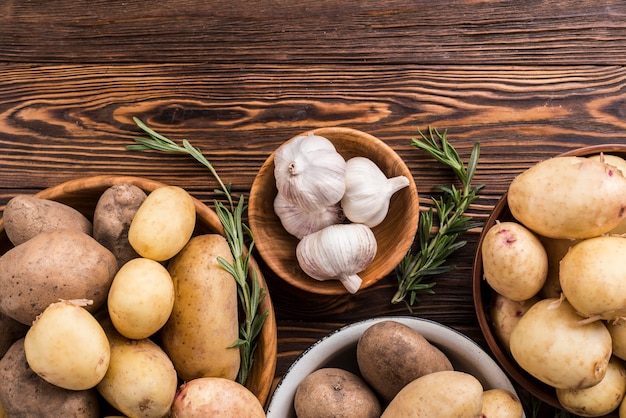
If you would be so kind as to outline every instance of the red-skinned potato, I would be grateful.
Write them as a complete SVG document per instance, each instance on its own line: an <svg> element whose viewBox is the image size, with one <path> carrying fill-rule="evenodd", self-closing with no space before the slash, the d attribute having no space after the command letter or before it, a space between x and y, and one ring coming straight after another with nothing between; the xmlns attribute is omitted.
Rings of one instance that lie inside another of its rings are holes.
<svg viewBox="0 0 626 418"><path fill-rule="evenodd" d="M211 417L232 418L265 418L265 413L263 407L253 393L244 386L229 379L209 377L193 379L181 385L176 395L172 408L172 418L194 418Z"/></svg>

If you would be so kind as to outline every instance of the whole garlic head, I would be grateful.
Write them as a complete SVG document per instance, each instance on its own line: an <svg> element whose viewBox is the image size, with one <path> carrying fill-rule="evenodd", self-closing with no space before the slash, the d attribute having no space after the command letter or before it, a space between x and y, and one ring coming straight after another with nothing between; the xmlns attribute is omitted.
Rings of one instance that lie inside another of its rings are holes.
<svg viewBox="0 0 626 418"><path fill-rule="evenodd" d="M342 222L344 217L339 203L329 206L325 206L313 211L306 211L284 198L282 194L278 193L274 200L274 210L286 231L297 238L301 239L306 235L316 232L325 227Z"/></svg>
<svg viewBox="0 0 626 418"><path fill-rule="evenodd" d="M366 269L374 259L377 251L377 241L371 229L364 224L337 224L326 227L317 232L304 236L296 248L296 256L301 269L309 276L319 281L332 280L340 280L349 293L356 293L360 287L362 280L358 273Z"/></svg>
<svg viewBox="0 0 626 418"><path fill-rule="evenodd" d="M409 178L402 176L388 178L373 161L364 157L353 157L346 162L346 191L340 203L347 219L356 223L363 223L371 228L377 226L384 220L388 213L390 200L393 194L399 190L409 185Z"/></svg>
<svg viewBox="0 0 626 418"><path fill-rule="evenodd" d="M345 160L336 150L334 146L327 138L309 133L310 134L297 137L278 148L274 157L274 174L278 191L286 199L307 211L312 211L339 203L345 191L345 176L346 164Z"/></svg>

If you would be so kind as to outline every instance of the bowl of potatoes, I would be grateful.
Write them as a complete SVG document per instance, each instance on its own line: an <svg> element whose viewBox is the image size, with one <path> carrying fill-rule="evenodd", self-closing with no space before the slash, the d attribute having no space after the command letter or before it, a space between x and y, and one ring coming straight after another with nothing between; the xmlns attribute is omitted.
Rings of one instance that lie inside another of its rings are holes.
<svg viewBox="0 0 626 418"><path fill-rule="evenodd" d="M349 324L329 334L304 351L289 368L277 385L268 405L267 418L302 418L326 416L390 417L399 416L480 416L496 416L491 413L497 409L511 414L498 416L523 417L524 413L516 392L507 376L497 364L479 345L456 330L433 321L411 316L388 316L369 319ZM407 409L416 415L406 415ZM420 398L428 400L424 402L415 401Z"/></svg>
<svg viewBox="0 0 626 418"><path fill-rule="evenodd" d="M473 295L479 324L489 346L499 363L520 386L545 403L574 414L590 417L617 417L626 415L626 369L623 362L626 357L626 270L622 261L626 250L626 160L626 145L610 144L580 148L537 163L514 178L504 196L498 201L483 228L475 256L473 271Z"/></svg>
<svg viewBox="0 0 626 418"><path fill-rule="evenodd" d="M99 176L72 180L31 195L17 195L7 203L0 221L0 329L0 404L9 416L156 416L192 414L207 403L220 407L227 403L236 416L262 417L275 373L277 342L275 315L266 283L253 257L249 259L249 285L255 270L258 285L266 291L257 313L267 315L257 339L252 368L244 368L240 349L232 346L239 337L239 305L236 282L218 261L219 257L229 264L233 258L217 214L182 188L143 178L127 176Z"/></svg>

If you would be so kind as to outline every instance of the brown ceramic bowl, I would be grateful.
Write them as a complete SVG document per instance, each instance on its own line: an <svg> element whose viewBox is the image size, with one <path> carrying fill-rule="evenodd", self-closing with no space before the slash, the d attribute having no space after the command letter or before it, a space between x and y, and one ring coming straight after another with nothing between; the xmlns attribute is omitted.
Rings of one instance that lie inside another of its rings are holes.
<svg viewBox="0 0 626 418"><path fill-rule="evenodd" d="M358 274L363 280L360 289L369 287L391 272L411 247L416 233L419 213L418 195L412 174L398 154L386 144L372 135L351 128L331 127L317 129L310 131L330 140L338 151L346 160L356 156L364 156L374 161L388 177L403 175L409 179L409 185L394 194L391 200L388 214L383 222L372 229L377 240L378 250L375 259L365 270ZM249 224L255 239L255 245L261 257L272 271L283 280L298 288L312 293L332 295L348 293L342 284L337 280L318 281L305 274L298 265L295 252L298 239L287 232L283 227L273 208L273 203L277 193L274 175L274 154L272 154L262 166L252 185L249 202ZM306 135L307 131L296 136Z"/></svg>
<svg viewBox="0 0 626 418"><path fill-rule="evenodd" d="M517 384L534 396L545 403L557 408L562 408L556 396L555 389L536 379L522 369L501 344L494 332L489 315L489 309L495 292L483 278L481 247L486 232L498 221L515 221L508 207L506 192L498 201L484 225L476 251L473 268L473 293L475 309L480 327L488 345L496 359ZM615 144L599 145L580 148L562 154L559 156L589 156L601 153L616 155L626 159L626 145ZM617 413L615 412L606 417L618 417Z"/></svg>
<svg viewBox="0 0 626 418"><path fill-rule="evenodd" d="M66 182L39 192L35 196L61 202L70 205L92 219L94 211L98 198L107 188L116 184L132 184L139 187L148 193L165 184L144 178L124 176L95 176L97 177L82 178ZM254 364L246 385L257 397L263 405L267 401L276 369L277 351L277 330L273 307L264 277L261 273L255 260L250 257L250 268L256 270L259 283L266 291L266 296L259 309L260 313L267 310L269 314L260 334L254 360ZM198 200L194 199L196 208L197 222L195 234L202 233L224 233L221 224L215 212ZM0 218L0 253L4 253L12 246L5 232L3 222Z"/></svg>

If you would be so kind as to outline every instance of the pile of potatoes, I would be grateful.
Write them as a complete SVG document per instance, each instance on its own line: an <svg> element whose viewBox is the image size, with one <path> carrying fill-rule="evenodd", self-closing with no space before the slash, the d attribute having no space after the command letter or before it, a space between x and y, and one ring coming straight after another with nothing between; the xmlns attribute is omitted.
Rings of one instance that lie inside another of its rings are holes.
<svg viewBox="0 0 626 418"><path fill-rule="evenodd" d="M515 395L504 389L484 389L479 380L466 372L455 370L445 353L432 344L417 331L399 322L390 319L381 321L367 328L357 342L356 353L358 372L354 373L345 369L330 367L318 369L303 379L297 387L294 400L294 409L298 418L321 418L326 417L359 418L427 417L436 418L474 418L478 417L521 418L523 414L522 404Z"/></svg>
<svg viewBox="0 0 626 418"><path fill-rule="evenodd" d="M165 185L147 194L135 185L119 184L104 191L97 203L92 221L68 205L31 196L17 196L7 203L3 216L6 234L14 246L0 257L0 416L75 417L125 416L130 417L180 417L209 416L216 410L226 410L233 417L265 417L263 407L253 393L235 381L240 363L239 349L231 346L238 340L238 302L236 282L218 263L217 257L232 260L230 249L224 237L218 234L193 235L196 225L195 201L183 188Z"/></svg>
<svg viewBox="0 0 626 418"><path fill-rule="evenodd" d="M496 222L483 236L481 250L484 279L495 292L488 312L496 338L521 368L540 381L554 388L558 400L564 409L581 416L596 417L619 411L620 417L626 417L626 366L626 268L624 264L626 251L626 189L626 160L616 155L597 154L589 156L561 156L540 162L522 173L512 181L507 194L507 203L513 218Z"/></svg>

